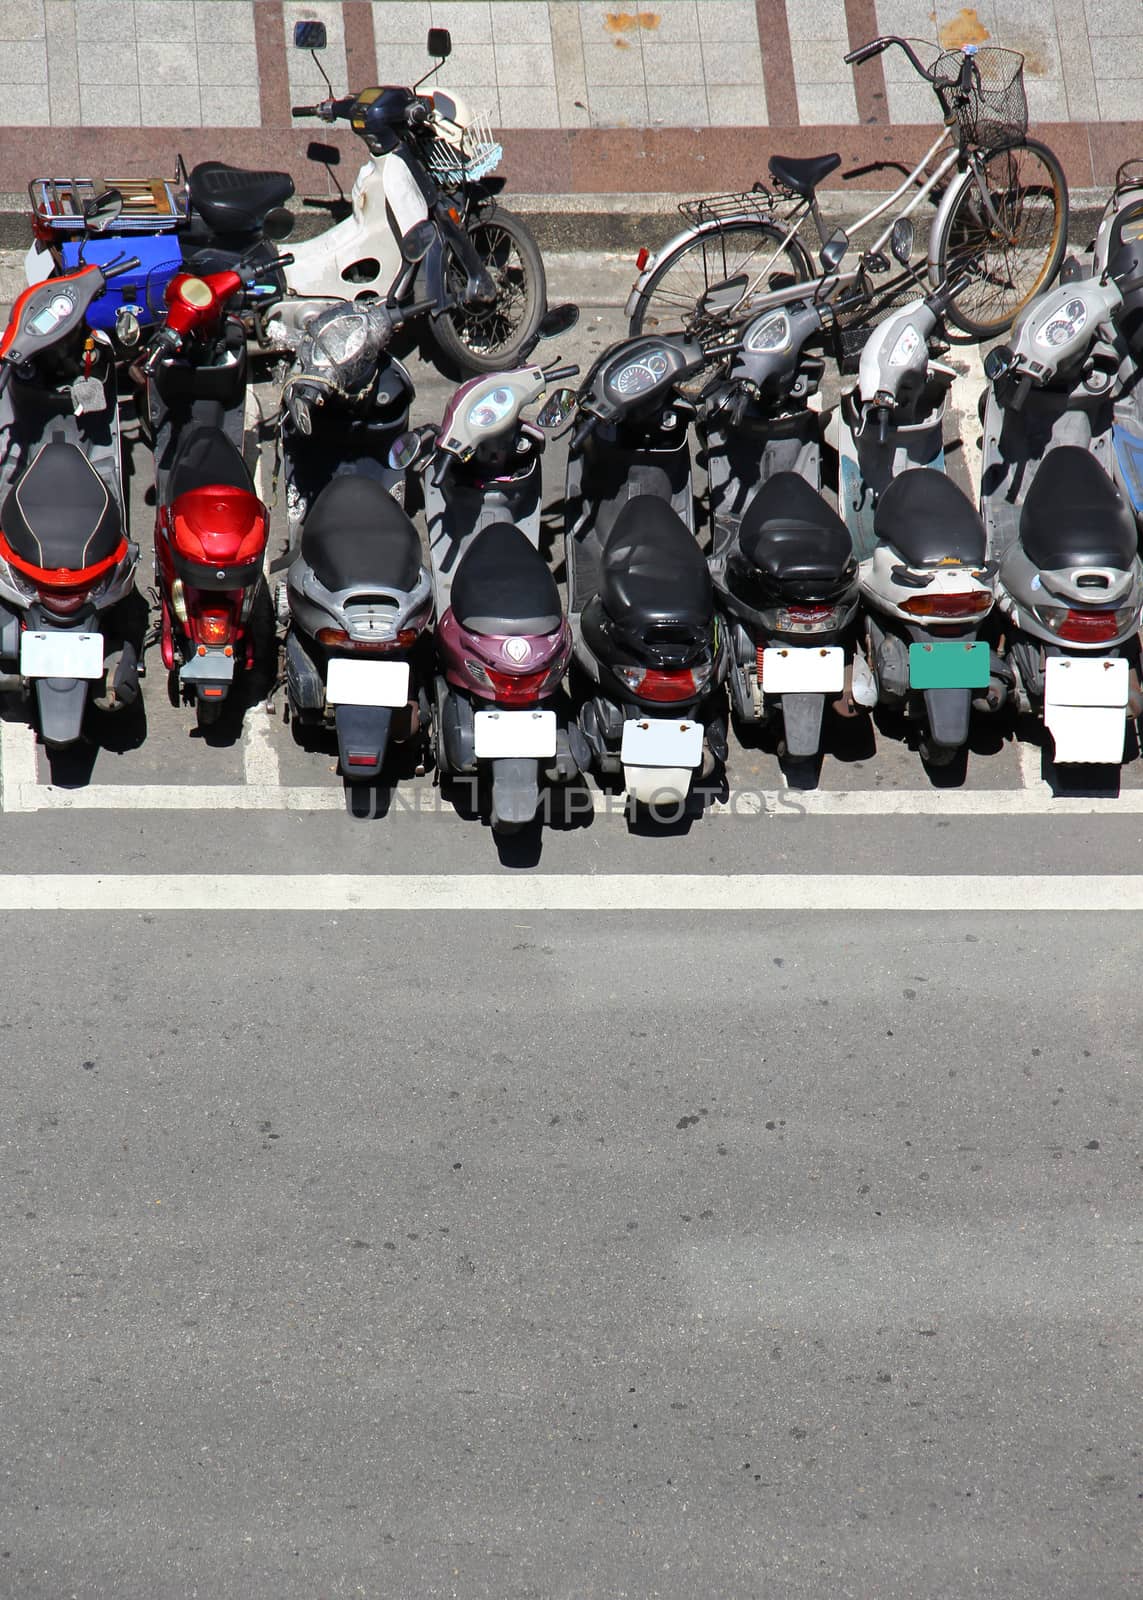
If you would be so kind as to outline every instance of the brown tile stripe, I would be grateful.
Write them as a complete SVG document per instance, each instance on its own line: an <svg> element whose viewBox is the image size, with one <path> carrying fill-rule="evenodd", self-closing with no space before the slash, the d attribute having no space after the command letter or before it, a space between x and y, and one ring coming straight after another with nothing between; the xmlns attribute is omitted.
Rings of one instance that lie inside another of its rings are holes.
<svg viewBox="0 0 1143 1600"><path fill-rule="evenodd" d="M377 73L377 58L372 6L368 0L342 0L342 11L346 56L347 84L363 86L374 83Z"/></svg>
<svg viewBox="0 0 1143 1600"><path fill-rule="evenodd" d="M800 124L787 13L787 0L755 0L758 29L761 48L768 120L771 126L796 127Z"/></svg>
<svg viewBox="0 0 1143 1600"><path fill-rule="evenodd" d="M882 56L876 56L867 61L852 67L858 117L863 124L888 123L887 99ZM854 50L878 37L880 32L877 21L875 0L844 0L850 51Z"/></svg>
<svg viewBox="0 0 1143 1600"><path fill-rule="evenodd" d="M933 133L927 126L863 126L780 127L701 130L684 129L504 130L500 134L506 152L502 168L509 191L558 194L639 192L694 195L746 188L765 175L768 155L798 150L807 155L837 150L844 165L827 187L839 187L846 170L871 167L849 181L854 187L881 191L897 184L900 160L925 149ZM206 159L224 159L241 166L290 170L300 190L313 183L316 168L305 156L313 131L300 128L243 129L227 128L60 128L18 127L6 129L0 148L0 193L18 193L50 163L53 171L98 176L138 176L174 172L176 151L182 150L189 166ZM1125 154L1143 151L1143 123L1042 124L1031 131L1056 151L1073 188L1109 187ZM340 144L348 171L360 160L361 147L351 134L322 129L323 140Z"/></svg>
<svg viewBox="0 0 1143 1600"><path fill-rule="evenodd" d="M261 121L264 128L281 128L290 124L290 101L282 0L258 0L253 9L260 94Z"/></svg>

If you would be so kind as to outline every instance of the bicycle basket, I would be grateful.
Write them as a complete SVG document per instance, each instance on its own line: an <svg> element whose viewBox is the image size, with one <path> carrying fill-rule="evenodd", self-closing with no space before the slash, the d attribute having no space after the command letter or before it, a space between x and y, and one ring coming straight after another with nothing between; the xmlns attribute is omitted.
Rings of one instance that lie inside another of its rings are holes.
<svg viewBox="0 0 1143 1600"><path fill-rule="evenodd" d="M933 68L933 83L946 117L956 117L964 143L986 146L1008 139L1025 137L1028 126L1028 107L1023 78L1024 55L1019 52L997 47L978 48L971 57L973 88L966 98L960 91L960 77L965 55L962 51L948 51L939 56Z"/></svg>
<svg viewBox="0 0 1143 1600"><path fill-rule="evenodd" d="M490 120L487 114L476 115L461 131L458 125L449 124L449 137L435 136L422 142L420 148L426 165L440 183L451 187L466 181L476 181L492 172L500 163L503 154L502 145L492 139ZM460 135L459 141L453 132L454 127Z"/></svg>

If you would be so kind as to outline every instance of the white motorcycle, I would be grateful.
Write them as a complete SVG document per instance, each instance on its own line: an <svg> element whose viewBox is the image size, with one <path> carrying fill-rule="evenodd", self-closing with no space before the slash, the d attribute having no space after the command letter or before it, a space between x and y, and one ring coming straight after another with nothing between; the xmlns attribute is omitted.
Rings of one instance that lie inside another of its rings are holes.
<svg viewBox="0 0 1143 1600"><path fill-rule="evenodd" d="M490 176L503 155L484 118L471 118L459 95L417 86L371 86L348 96L292 108L295 116L347 122L370 151L347 198L330 203L331 213L345 212L331 227L292 246L290 266L266 273L265 300L275 305L264 335L273 344L295 346L309 317L333 300L379 298L398 311L429 300L433 341L446 359L465 374L509 369L538 328L546 308L544 267L538 247L524 223L496 203L505 180ZM121 217L99 242L83 239L82 201L100 187L89 180L37 179L31 186L35 243L25 261L29 283L74 268L76 256L96 265L123 249L125 233L141 263L135 274L120 281L105 313L111 327L126 314L144 326L162 314L165 283L178 271L223 271L264 239L267 262L293 224L284 204L294 191L287 173L249 172L212 160L185 172L181 165L175 184L115 180L126 201ZM293 43L316 54L326 43L324 23L298 22ZM429 29L428 47L438 69L452 51L448 29Z"/></svg>

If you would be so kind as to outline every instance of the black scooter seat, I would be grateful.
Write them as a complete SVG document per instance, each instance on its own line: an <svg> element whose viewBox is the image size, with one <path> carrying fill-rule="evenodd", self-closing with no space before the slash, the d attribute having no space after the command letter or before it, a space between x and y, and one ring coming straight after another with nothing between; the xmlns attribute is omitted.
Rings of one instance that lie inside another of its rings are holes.
<svg viewBox="0 0 1143 1600"><path fill-rule="evenodd" d="M946 474L930 467L907 470L889 482L876 507L873 527L878 540L898 552L906 563L916 567L932 566L951 560L979 566L985 561L986 537L982 519L962 491Z"/></svg>
<svg viewBox="0 0 1143 1600"><path fill-rule="evenodd" d="M745 513L739 536L740 553L776 585L835 584L845 577L854 560L851 536L841 518L799 473L780 471L764 482Z"/></svg>
<svg viewBox="0 0 1143 1600"><path fill-rule="evenodd" d="M1114 483L1090 452L1078 446L1059 446L1046 452L1030 485L1020 516L1020 539L1028 559L1041 571L1056 571L1085 566L1127 570L1138 551L1138 539L1134 515Z"/></svg>
<svg viewBox="0 0 1143 1600"><path fill-rule="evenodd" d="M245 170L217 161L206 161L195 166L188 176L188 190L191 206L214 232L225 234L257 231L268 211L285 203L294 194L294 182L285 172Z"/></svg>
<svg viewBox="0 0 1143 1600"><path fill-rule="evenodd" d="M214 425L206 423L192 423L185 428L179 441L167 485L168 500L172 504L181 495L195 489L222 485L255 493L253 482L241 453L226 434Z"/></svg>
<svg viewBox="0 0 1143 1600"><path fill-rule="evenodd" d="M841 164L841 154L831 153L826 155L812 158L792 158L776 155L771 157L768 164L770 173L780 184L807 199L811 197L817 185Z"/></svg>
<svg viewBox="0 0 1143 1600"><path fill-rule="evenodd" d="M82 571L113 559L124 541L120 508L82 449L61 439L43 445L27 470L6 496L0 518L0 528L10 550L24 564L42 571Z"/></svg>
<svg viewBox="0 0 1143 1600"><path fill-rule="evenodd" d="M456 621L470 632L487 635L519 634L537 635L553 633L561 625L562 609L558 588L546 562L520 529L508 522L492 524L477 535L457 566L451 589L451 607Z"/></svg>
<svg viewBox="0 0 1143 1600"><path fill-rule="evenodd" d="M415 526L382 484L371 478L351 474L334 477L318 496L303 525L300 553L321 584L334 593L373 584L392 592L407 593L415 587L421 571L421 546Z"/></svg>
<svg viewBox="0 0 1143 1600"><path fill-rule="evenodd" d="M600 598L606 612L627 631L670 623L701 629L710 624L713 608L713 590L707 565L693 535L668 502L654 495L639 495L628 501L618 516L601 556Z"/></svg>

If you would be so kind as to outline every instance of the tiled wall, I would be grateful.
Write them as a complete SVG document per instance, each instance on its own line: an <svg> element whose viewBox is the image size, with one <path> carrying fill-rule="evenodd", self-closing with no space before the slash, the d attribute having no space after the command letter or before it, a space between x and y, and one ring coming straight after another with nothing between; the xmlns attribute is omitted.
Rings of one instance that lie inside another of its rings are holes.
<svg viewBox="0 0 1143 1600"><path fill-rule="evenodd" d="M326 22L330 42L322 63L339 90L346 82L345 11L368 6L380 80L412 81L426 69L425 34L431 24L451 28L456 51L444 75L502 128L767 126L767 71L792 71L798 120L803 126L859 123L854 73L843 61L854 23L874 18L880 30L929 39L990 38L1024 50L1032 117L1047 122L1136 120L1143 102L1143 0L981 0L969 9L951 0L784 0L785 41L774 39L775 5L746 0L345 0L140 0L0 0L0 83L6 124L29 126L255 127L262 119L254 10L265 6L279 16L290 94L308 100L325 87L310 57L287 48L295 19L314 16ZM899 54L881 58L889 121L932 122L933 96Z"/></svg>

